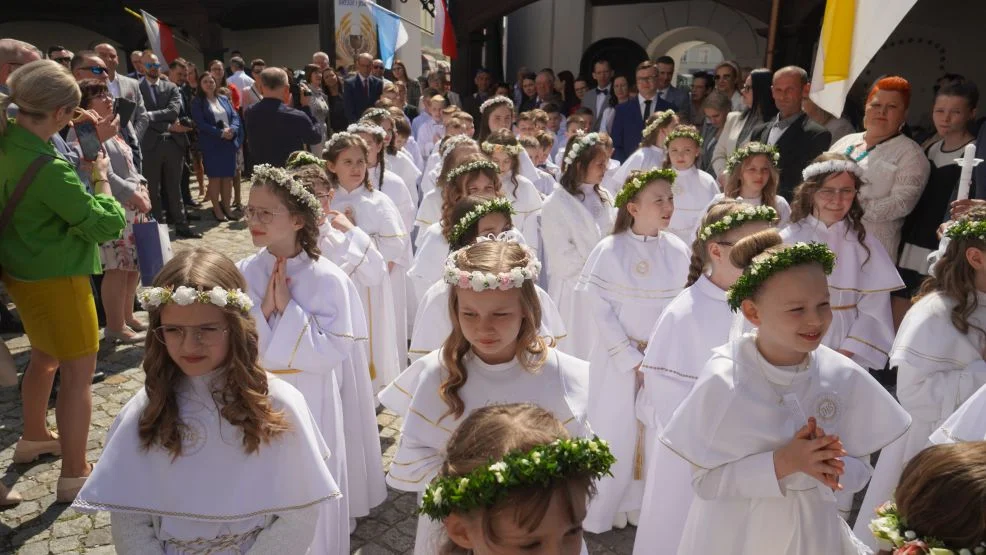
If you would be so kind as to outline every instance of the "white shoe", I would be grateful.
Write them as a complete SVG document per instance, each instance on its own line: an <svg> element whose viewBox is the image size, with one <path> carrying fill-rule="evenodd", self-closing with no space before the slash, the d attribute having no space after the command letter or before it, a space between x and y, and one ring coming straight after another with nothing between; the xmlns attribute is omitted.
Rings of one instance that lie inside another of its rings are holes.
<svg viewBox="0 0 986 555"><path fill-rule="evenodd" d="M618 529L623 529L627 526L628 522L627 513L623 512L617 512L614 518L613 524L613 528Z"/></svg>
<svg viewBox="0 0 986 555"><path fill-rule="evenodd" d="M630 525L637 527L639 523L641 512L640 510L634 510L626 513L627 515L627 520Z"/></svg>

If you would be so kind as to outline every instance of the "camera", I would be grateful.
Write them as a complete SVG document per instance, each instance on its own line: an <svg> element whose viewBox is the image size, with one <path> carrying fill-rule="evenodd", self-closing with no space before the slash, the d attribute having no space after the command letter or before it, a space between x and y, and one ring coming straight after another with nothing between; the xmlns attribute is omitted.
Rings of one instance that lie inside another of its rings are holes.
<svg viewBox="0 0 986 555"><path fill-rule="evenodd" d="M185 127L190 127L188 128L196 127L193 119L187 116L183 116L178 118L177 122L181 125Z"/></svg>

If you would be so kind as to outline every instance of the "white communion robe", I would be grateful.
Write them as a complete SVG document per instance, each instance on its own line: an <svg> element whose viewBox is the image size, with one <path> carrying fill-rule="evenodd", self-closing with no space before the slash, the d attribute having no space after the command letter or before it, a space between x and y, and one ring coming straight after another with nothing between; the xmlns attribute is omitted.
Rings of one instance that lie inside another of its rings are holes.
<svg viewBox="0 0 986 555"><path fill-rule="evenodd" d="M441 167L442 160L439 149L435 149L428 157L422 174L427 175L435 170L436 179ZM421 193L424 194L427 192L423 187ZM434 180L431 184L433 189L434 184Z"/></svg>
<svg viewBox="0 0 986 555"><path fill-rule="evenodd" d="M410 266L411 256L410 238L397 208L388 196L376 189L369 191L361 185L349 193L342 187L337 189L332 204L334 209L343 213L348 206L353 209L356 224L373 239L374 244L388 264L393 263L393 268L389 270L393 298L394 314L393 324L395 329L399 368L406 368L406 349L408 333L408 311L415 307L408 308L406 294L406 270ZM394 377L382 376L378 373L374 382L378 390L381 384L386 384ZM385 300L372 298L372 291L365 301L367 305L374 305Z"/></svg>
<svg viewBox="0 0 986 555"><path fill-rule="evenodd" d="M696 282L681 293L664 309L650 337L641 367L644 377L644 386L638 395L638 416L648 427L648 449L645 453L647 469L640 520L644 525L638 526L634 546L634 555L652 555L655 546L660 545L668 553L676 553L694 493L691 484L691 470L690 465L656 438L670 420L673 413L690 392L714 349L728 342L733 314L728 305L725 292L702 274Z"/></svg>
<svg viewBox="0 0 986 555"><path fill-rule="evenodd" d="M417 240L418 246L411 265L407 272L409 288L413 291L413 297L409 294L409 302L415 303L415 326L412 326L412 335L419 319L417 313L420 308L421 300L430 286L437 280L442 278L445 262L450 253L450 247L442 232L441 223L436 222L419 232Z"/></svg>
<svg viewBox="0 0 986 555"><path fill-rule="evenodd" d="M790 205L784 197L778 195L775 198L775 208L778 214L779 220L776 225L776 229L780 230L787 226L790 222L791 210ZM735 200L739 200L752 206L761 206L763 203L760 196L753 198L735 197ZM710 201L709 206L716 202L727 198L724 193L719 193Z"/></svg>
<svg viewBox="0 0 986 555"><path fill-rule="evenodd" d="M414 224L418 229L418 235L414 245L420 249L423 240L422 236L424 231L432 224L440 223L442 202L442 195L443 187L436 187L424 194L420 205L417 212Z"/></svg>
<svg viewBox="0 0 986 555"><path fill-rule="evenodd" d="M674 199L674 211L667 231L675 234L690 246L695 239L698 228L710 202L720 191L714 177L707 173L693 166L684 170L677 170L677 176L673 185Z"/></svg>
<svg viewBox="0 0 986 555"><path fill-rule="evenodd" d="M598 332L587 308L578 304L575 293L575 287L586 261L598 242L612 231L615 215L611 198L605 190L601 189L602 201L590 185L584 184L581 188L584 198L580 199L559 186L545 201L542 210L542 237L548 277L548 291L558 307L569 335L564 348L565 352L587 361L594 341Z"/></svg>
<svg viewBox="0 0 986 555"><path fill-rule="evenodd" d="M392 200L401 216L405 231L412 229L417 208L417 204L413 199L409 191L409 187L401 177L390 169L385 170L382 177L378 166L368 168L370 179L374 189L382 192Z"/></svg>
<svg viewBox="0 0 986 555"><path fill-rule="evenodd" d="M387 170L392 172L402 179L410 195L413 207L416 212L419 201L418 182L422 173L415 165L410 155L402 151L398 151L396 155L389 154L385 154L385 162Z"/></svg>
<svg viewBox="0 0 986 555"><path fill-rule="evenodd" d="M409 349L409 357L412 363L431 352L441 347L453 329L449 309L449 298L450 286L440 279L434 283L425 293L419 306ZM556 346L560 345L566 335L564 324L555 304L546 291L535 284L536 290L541 307L541 319L539 335L553 341Z"/></svg>
<svg viewBox="0 0 986 555"><path fill-rule="evenodd" d="M449 438L464 418L476 409L494 404L519 403L533 403L550 412L562 423L573 437L586 437L591 434L586 415L588 364L549 348L545 362L537 372L526 371L517 359L502 364L490 365L469 352L462 361L469 377L458 393L465 407L462 417L444 416L449 408L439 395L439 388L448 375L441 361L441 351L435 351L420 359L379 395L382 404L393 409L404 418L397 449L386 479L390 486L403 491L422 492L438 474ZM433 555L439 551L436 542L442 529L440 524L424 516L419 518L415 546L415 555Z"/></svg>
<svg viewBox="0 0 986 555"><path fill-rule="evenodd" d="M552 193L557 184L557 180L552 174L545 170L538 168L537 170L538 176L538 180L534 181L535 186L542 198L546 197Z"/></svg>
<svg viewBox="0 0 986 555"><path fill-rule="evenodd" d="M441 166L436 166L427 170L422 174L420 186L421 198L422 201L427 194L434 190L435 190L437 181L440 176Z"/></svg>
<svg viewBox="0 0 986 555"><path fill-rule="evenodd" d="M322 255L340 267L353 281L360 295L369 333L367 348L368 357L367 368L372 363L373 371L368 373L371 377L374 392L378 392L388 383L397 377L404 368L400 362L396 337L395 312L391 280L384 258L367 233L357 226L345 233L333 228L327 220L320 227L319 245Z"/></svg>
<svg viewBox="0 0 986 555"><path fill-rule="evenodd" d="M323 257L313 260L304 252L287 260L286 269L291 299L283 314L273 314L269 320L265 319L261 305L277 259L265 248L236 264L248 283L248 293L254 304L251 313L257 325L261 363L269 371L297 388L304 396L328 445L336 455L336 464L330 467L349 506L359 511L359 499L372 506L383 501L377 490L372 499L367 489L377 482L369 477L372 469L360 466L350 469L350 460L359 465L372 456L372 449L377 448L380 441L367 432L376 433L375 423L366 421L364 407L373 407L372 400L359 399L372 391L357 384L368 376L363 343L367 338L365 319L355 286L335 264ZM313 547L320 546L330 549L334 542L344 541L343 547L348 550L349 510L345 522L321 522ZM348 438L353 438L354 444L347 449Z"/></svg>
<svg viewBox="0 0 986 555"><path fill-rule="evenodd" d="M103 452L71 507L80 512L110 511L115 547L120 554L158 554L177 555L191 552L233 555L249 551L304 555L312 542L320 512L327 518L344 519L338 509L346 504L329 469L330 452L301 393L277 377L268 377L268 395L273 409L283 414L289 428L251 454L244 452L241 431L222 416L214 394L223 387L224 368L201 376L180 378L176 391L180 421L186 426L182 434L182 454L176 458L158 444L145 450L139 435L139 421L150 400L142 388L122 408L108 431ZM348 554L348 536L344 551L329 549L320 553L339 555ZM341 529L349 527L343 520Z"/></svg>
<svg viewBox="0 0 986 555"><path fill-rule="evenodd" d="M644 425L638 422L635 411L635 373L642 360L646 342L663 309L682 291L688 275L690 251L683 241L673 234L661 232L655 237L643 236L627 231L603 238L591 252L576 286L576 302L586 305L591 315L589 320L599 336L590 353L589 419L593 424L595 433L609 442L616 461L611 470L613 476L601 478L597 486L598 492L591 502L583 526L589 532L602 533L611 529L616 513L640 510L644 486L643 454L645 447Z"/></svg>
<svg viewBox="0 0 986 555"><path fill-rule="evenodd" d="M862 245L844 219L828 227L812 215L790 225L779 232L786 243L817 241L827 244L836 256L835 266L828 279L833 320L823 340L823 344L835 350L844 349L854 353L853 360L865 368L884 369L895 334L890 303L890 292L904 287L895 265L875 237L868 234Z"/></svg>
<svg viewBox="0 0 986 555"><path fill-rule="evenodd" d="M912 418L912 424L907 434L881 452L869 489L866 494L860 514L871 515L875 508L891 498L904 467L911 458L928 445L928 438L971 396L986 384L986 363L983 359L986 338L973 327L964 335L951 323L951 312L957 302L937 292L920 299L908 312L901 325L891 351L890 366L898 368L897 399ZM986 324L986 293L976 292L978 306L969 319L970 325L983 329ZM866 529L869 519L860 519L855 530ZM876 546L876 540L867 538L867 545Z"/></svg>
<svg viewBox="0 0 986 555"><path fill-rule="evenodd" d="M652 169L661 168L666 158L666 151L662 148L655 146L646 146L637 149L614 171L605 178L602 185L614 199L621 190L631 171L638 170L648 171Z"/></svg>
<svg viewBox="0 0 986 555"><path fill-rule="evenodd" d="M838 434L848 454L843 460L846 466L840 481L847 491L860 491L870 477L869 455L906 433L911 418L879 383L851 360L823 345L810 354L807 369L772 366L759 354L753 334L747 334L716 349L690 394L680 405L661 434L660 441L692 465L692 485L696 493L682 535L678 554L730 553L736 555L780 555L855 554L868 552L840 517L832 490L803 472L776 479L772 453L790 442L796 432L813 416L827 434Z"/></svg>
<svg viewBox="0 0 986 555"><path fill-rule="evenodd" d="M515 213L512 217L513 227L523 235L527 244L537 253L540 242L540 218L543 202L541 195L531 180L523 175L514 175L509 172L500 175L502 195L510 201ZM517 186L514 185L513 179L517 180Z"/></svg>
<svg viewBox="0 0 986 555"><path fill-rule="evenodd" d="M936 445L950 443L980 441L986 440L986 386L981 388L956 410L929 438L931 443Z"/></svg>

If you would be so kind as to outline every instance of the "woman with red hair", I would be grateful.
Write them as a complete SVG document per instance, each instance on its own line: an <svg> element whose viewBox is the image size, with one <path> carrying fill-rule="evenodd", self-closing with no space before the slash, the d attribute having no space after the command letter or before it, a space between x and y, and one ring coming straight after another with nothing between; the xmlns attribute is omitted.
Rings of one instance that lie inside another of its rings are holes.
<svg viewBox="0 0 986 555"><path fill-rule="evenodd" d="M865 132L847 135L835 143L829 150L852 157L864 171L863 179L866 185L859 190L859 200L864 210L863 222L868 233L872 233L886 249L892 259L897 262L902 227L905 219L916 205L928 180L930 169L929 162L919 144L902 134L911 95L911 87L907 80L897 75L879 79L872 88L866 102L863 125ZM895 324L899 324L909 305L905 299L894 298L892 305Z"/></svg>

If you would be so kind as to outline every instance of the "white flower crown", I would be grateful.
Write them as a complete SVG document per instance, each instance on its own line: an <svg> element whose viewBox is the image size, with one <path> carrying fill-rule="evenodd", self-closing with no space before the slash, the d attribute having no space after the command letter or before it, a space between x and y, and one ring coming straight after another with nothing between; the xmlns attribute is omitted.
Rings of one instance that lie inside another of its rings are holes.
<svg viewBox="0 0 986 555"><path fill-rule="evenodd" d="M486 159L482 160L478 160L465 164L459 165L454 168L446 175L446 183L453 183L457 177L467 173L483 169L489 169L495 172L499 172L499 166L491 161Z"/></svg>
<svg viewBox="0 0 986 555"><path fill-rule="evenodd" d="M496 289L505 290L521 287L526 280L536 280L541 269L541 264L532 250L528 247L516 241L515 235L508 231L495 236L491 235L477 238L476 242L493 241L517 243L527 253L528 261L526 266L512 268L508 271L497 274L486 272L460 270L457 265L458 255L470 247L468 246L451 253L446 260L444 275L444 280L447 284L461 288L470 288L477 292Z"/></svg>
<svg viewBox="0 0 986 555"><path fill-rule="evenodd" d="M145 289L138 294L138 298L144 311L149 311L157 309L163 305L173 303L182 306L186 306L196 302L204 304L210 304L222 308L229 306L235 307L246 314L252 309L253 303L247 294L240 289L228 290L219 287L215 287L208 291L195 289L187 286L180 286L174 289L162 287L153 287Z"/></svg>
<svg viewBox="0 0 986 555"><path fill-rule="evenodd" d="M826 174L848 172L853 174L859 178L863 178L863 169L855 162L851 160L827 160L829 161L816 162L809 165L802 170L802 177L805 182L815 177Z"/></svg>
<svg viewBox="0 0 986 555"><path fill-rule="evenodd" d="M776 210L772 207L760 205L762 206L749 206L745 208L740 212L725 216L724 218L701 229L698 234L700 240L705 241L713 236L723 234L735 228L750 222L757 221L761 221L772 223L776 221L778 217Z"/></svg>
<svg viewBox="0 0 986 555"><path fill-rule="evenodd" d="M324 146L324 151L327 152L341 139L347 139L358 140L358 142L363 143L364 147L368 148L364 140L361 136L345 131L340 131L333 134Z"/></svg>
<svg viewBox="0 0 986 555"><path fill-rule="evenodd" d="M481 104L480 109L480 114L485 114L488 109L496 105L501 104L508 106L512 111L514 108L514 103L510 98L500 95L490 98Z"/></svg>
<svg viewBox="0 0 986 555"><path fill-rule="evenodd" d="M571 149L564 159L566 168L575 162L581 152L586 149L599 143L600 141L600 135L597 133L581 134L581 133L572 137L573 142Z"/></svg>
<svg viewBox="0 0 986 555"><path fill-rule="evenodd" d="M667 110L663 111L655 112L656 119L649 125L644 128L641 136L646 137L652 133L671 118L675 116L675 112L672 110Z"/></svg>
<svg viewBox="0 0 986 555"><path fill-rule="evenodd" d="M386 131L381 127L369 121L364 121L362 120L357 123L349 125L346 131L353 134L360 133L366 133L372 135L381 141L386 138Z"/></svg>
<svg viewBox="0 0 986 555"><path fill-rule="evenodd" d="M364 120L381 116L392 117L390 112L383 108L378 108L374 107L366 110L360 117L359 121L361 122Z"/></svg>
<svg viewBox="0 0 986 555"><path fill-rule="evenodd" d="M440 153L440 158L443 163L453 150L459 146L471 143L476 144L475 140L466 135L456 135L451 137L441 146Z"/></svg>
<svg viewBox="0 0 986 555"><path fill-rule="evenodd" d="M488 142L484 142L481 147L482 151L487 154L491 155L498 150L506 151L510 156L518 156L523 150L523 146L519 145L508 145L496 144Z"/></svg>
<svg viewBox="0 0 986 555"><path fill-rule="evenodd" d="M314 214L317 221L323 216L321 204L315 196L299 182L293 179L289 173L282 168L274 167L268 164L261 164L254 166L253 179L255 183L259 180L266 182L275 184L288 190L290 194L298 200L302 206L308 207Z"/></svg>

